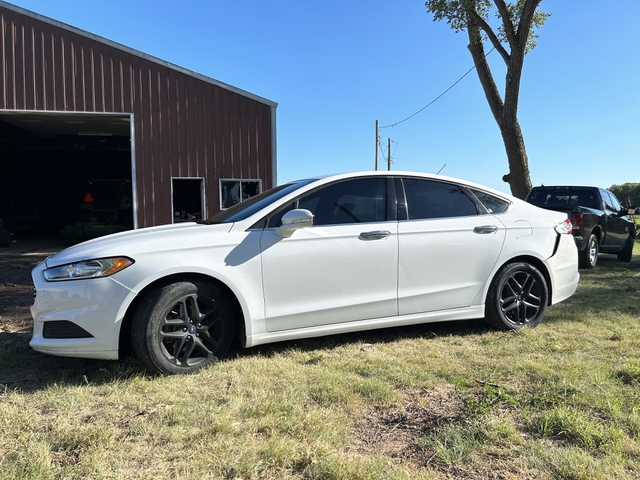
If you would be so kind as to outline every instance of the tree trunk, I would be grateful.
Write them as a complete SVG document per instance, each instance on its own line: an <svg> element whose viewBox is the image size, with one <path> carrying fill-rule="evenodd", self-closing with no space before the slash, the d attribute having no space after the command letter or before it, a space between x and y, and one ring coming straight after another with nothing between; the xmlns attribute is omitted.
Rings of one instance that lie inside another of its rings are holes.
<svg viewBox="0 0 640 480"><path fill-rule="evenodd" d="M523 136L517 117L520 83L526 43L526 36L512 39L512 49L509 54L500 50L507 67L507 74L505 84L505 99L503 100L497 87L487 61L484 49L480 23L482 20L471 10L467 19L467 31L469 39L468 48L473 58L477 73L492 113L500 129L508 160L509 168L509 173L503 176L503 181L509 183L512 194L516 197L524 199L532 187ZM540 1L534 1L532 5L537 5Z"/></svg>
<svg viewBox="0 0 640 480"><path fill-rule="evenodd" d="M528 163L528 159L521 129L517 118L512 118L511 120L503 121L499 124L508 159L509 169L509 173L503 176L503 181L509 183L512 195L523 200L532 188Z"/></svg>

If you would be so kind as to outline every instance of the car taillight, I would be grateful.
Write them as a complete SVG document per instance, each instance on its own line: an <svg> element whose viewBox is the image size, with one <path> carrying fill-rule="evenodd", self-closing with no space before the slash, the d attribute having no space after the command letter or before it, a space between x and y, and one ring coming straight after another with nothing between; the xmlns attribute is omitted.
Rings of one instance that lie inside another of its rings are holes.
<svg viewBox="0 0 640 480"><path fill-rule="evenodd" d="M572 223L568 220L570 219L566 219L565 221L559 224L555 227L556 232L560 234L571 234L572 232Z"/></svg>
<svg viewBox="0 0 640 480"><path fill-rule="evenodd" d="M571 222L573 226L573 230L576 231L581 231L583 228L583 216L581 213L577 212L573 212L571 218Z"/></svg>

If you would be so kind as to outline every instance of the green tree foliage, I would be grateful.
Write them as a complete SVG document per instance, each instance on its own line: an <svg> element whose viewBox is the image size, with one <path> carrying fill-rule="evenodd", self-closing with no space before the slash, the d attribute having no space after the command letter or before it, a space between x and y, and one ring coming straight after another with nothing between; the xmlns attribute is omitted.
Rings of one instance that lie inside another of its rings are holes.
<svg viewBox="0 0 640 480"><path fill-rule="evenodd" d="M445 21L455 32L466 31L469 39L468 48L473 58L477 73L492 113L500 129L507 155L509 166L509 173L503 176L503 180L509 184L512 193L519 198L524 198L532 187L527 156L522 133L517 117L518 104L521 78L525 55L535 47L538 36L535 30L542 26L550 14L537 10L542 0L518 0L514 2L506 2L502 0L428 0L425 4L428 12L432 14L434 21ZM504 97L499 91L486 57L485 42L498 52L507 67L504 88Z"/></svg>
<svg viewBox="0 0 640 480"><path fill-rule="evenodd" d="M640 183L625 183L621 185L613 185L608 189L616 195L616 196L622 203L628 206L640 206ZM625 203L627 198L629 202L628 205Z"/></svg>

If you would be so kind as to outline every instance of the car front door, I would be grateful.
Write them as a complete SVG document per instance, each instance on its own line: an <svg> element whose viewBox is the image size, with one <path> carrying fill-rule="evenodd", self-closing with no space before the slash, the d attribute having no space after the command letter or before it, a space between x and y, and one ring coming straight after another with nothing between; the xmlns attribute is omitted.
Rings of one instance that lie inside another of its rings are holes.
<svg viewBox="0 0 640 480"><path fill-rule="evenodd" d="M394 208L390 208L387 181L384 177L366 177L329 184L306 194L268 220L261 238L261 250L266 323L270 332L392 316L397 315L397 271L398 249L397 225ZM279 217L290 208L306 209L315 215L314 226L297 230L288 238L281 238L275 233Z"/></svg>
<svg viewBox="0 0 640 480"><path fill-rule="evenodd" d="M614 194L607 190L601 189L600 191L605 205L604 206L607 219L607 232L601 246L602 251L615 251L620 248L622 248L629 237L629 233L633 223L627 217L620 214L622 208Z"/></svg>
<svg viewBox="0 0 640 480"><path fill-rule="evenodd" d="M398 290L400 315L468 307L481 291L500 254L506 233L505 227L492 215L479 215L475 203L455 184L407 177L402 180L406 194L406 220L399 220L399 281Z"/></svg>

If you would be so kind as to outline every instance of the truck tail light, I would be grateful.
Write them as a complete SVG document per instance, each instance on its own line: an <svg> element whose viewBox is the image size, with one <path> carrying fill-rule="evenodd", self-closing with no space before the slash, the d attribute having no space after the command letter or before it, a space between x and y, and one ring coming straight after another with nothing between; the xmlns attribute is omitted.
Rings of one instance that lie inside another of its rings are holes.
<svg viewBox="0 0 640 480"><path fill-rule="evenodd" d="M562 234L571 234L572 232L572 225L568 218L565 221L557 225L556 225L555 229L557 233Z"/></svg>
<svg viewBox="0 0 640 480"><path fill-rule="evenodd" d="M583 228L583 216L581 213L577 212L573 212L571 218L571 222L573 226L573 230L576 231L581 231Z"/></svg>

